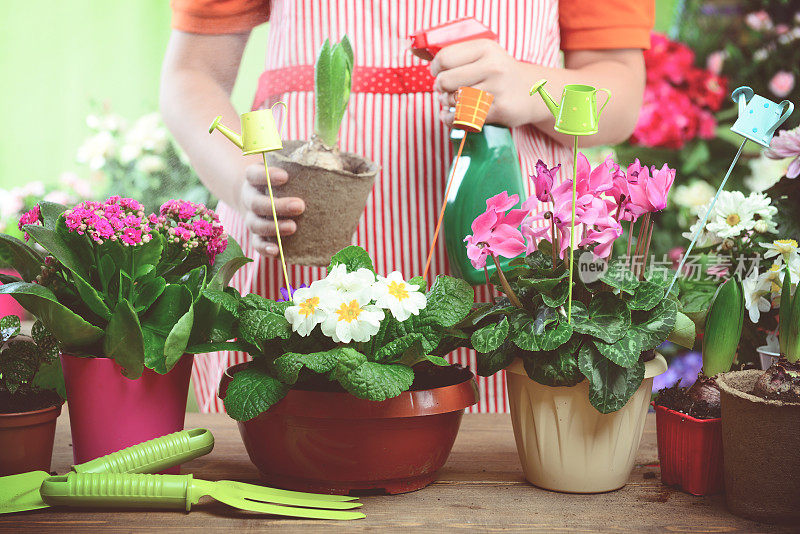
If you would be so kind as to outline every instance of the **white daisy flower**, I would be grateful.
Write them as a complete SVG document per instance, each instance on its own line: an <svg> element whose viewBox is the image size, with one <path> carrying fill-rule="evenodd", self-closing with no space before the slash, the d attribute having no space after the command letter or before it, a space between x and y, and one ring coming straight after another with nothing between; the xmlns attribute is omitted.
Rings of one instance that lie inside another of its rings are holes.
<svg viewBox="0 0 800 534"><path fill-rule="evenodd" d="M739 191L725 192L724 190L720 195L714 208L710 221L707 226L708 231L712 232L723 238L734 238L753 228L754 223L753 214L749 206L743 193Z"/></svg>
<svg viewBox="0 0 800 534"><path fill-rule="evenodd" d="M745 300L745 306L749 313L750 320L754 323L758 323L761 313L768 312L771 308L771 303L766 297L770 292L770 283L760 278L757 269L753 269L750 275L745 278L742 283Z"/></svg>
<svg viewBox="0 0 800 534"><path fill-rule="evenodd" d="M712 232L711 233L706 226L701 232L696 243L697 248L704 248L716 245L722 242L721 238ZM701 221L696 221L690 228L688 232L681 233L685 239L690 240L693 238L699 227Z"/></svg>
<svg viewBox="0 0 800 534"><path fill-rule="evenodd" d="M293 330L303 337L308 336L313 330L316 325L322 322L328 317L328 312L323 305L323 295L312 287L307 288L301 288L294 291L292 300L293 304L285 310L284 316L289 321L292 326Z"/></svg>
<svg viewBox="0 0 800 534"><path fill-rule="evenodd" d="M322 332L338 343L365 342L378 332L381 322L385 316L384 311L374 305L366 304L369 300L359 302L357 299L346 299L340 297L321 325Z"/></svg>
<svg viewBox="0 0 800 534"><path fill-rule="evenodd" d="M777 223L773 220L777 212L777 208L771 205L771 200L765 193L754 192L747 197L746 202L748 211L753 214L753 221L754 219L753 229L760 233L767 233L765 232L777 233Z"/></svg>
<svg viewBox="0 0 800 534"><path fill-rule="evenodd" d="M375 281L375 274L370 270L365 268L361 268L353 272L348 272L345 264L338 264L331 269L329 273L325 278L314 283L321 288L341 294L343 299L354 300L364 303L368 302L371 298L371 288Z"/></svg>
<svg viewBox="0 0 800 534"><path fill-rule="evenodd" d="M393 316L400 321L404 321L412 315L418 315L421 309L425 308L427 301L426 296L418 290L420 286L406 283L399 271L394 271L386 277L378 277L377 281L372 288L372 297L379 308L389 309Z"/></svg>

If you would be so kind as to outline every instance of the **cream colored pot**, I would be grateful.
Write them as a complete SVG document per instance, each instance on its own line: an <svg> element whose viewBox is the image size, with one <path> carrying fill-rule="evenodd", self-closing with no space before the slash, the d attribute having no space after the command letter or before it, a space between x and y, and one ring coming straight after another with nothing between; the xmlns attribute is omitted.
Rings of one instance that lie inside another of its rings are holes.
<svg viewBox="0 0 800 534"><path fill-rule="evenodd" d="M645 364L645 380L623 408L611 414L601 414L589 403L588 394L589 386L586 380L572 387L552 387L542 385L528 378L521 360L515 360L507 369L507 381L513 427L518 451L526 479L534 485L550 490L573 493L594 493L616 490L625 485L631 473L642 434L651 395L653 378L667 370L667 362L659 353L655 358Z"/></svg>

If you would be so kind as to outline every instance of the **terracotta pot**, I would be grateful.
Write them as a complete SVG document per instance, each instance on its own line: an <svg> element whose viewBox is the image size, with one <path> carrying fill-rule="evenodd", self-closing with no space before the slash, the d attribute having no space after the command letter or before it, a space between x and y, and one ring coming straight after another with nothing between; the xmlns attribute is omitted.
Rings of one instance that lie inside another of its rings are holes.
<svg viewBox="0 0 800 534"><path fill-rule="evenodd" d="M652 389L653 377L667 370L667 362L658 353L655 358L645 363L645 379L623 408L613 413L601 414L590 404L588 396L589 384L586 380L572 387L550 387L538 383L528 377L521 360L517 359L508 367L506 375L513 427L518 451L526 479L536 486L555 491L574 493L595 493L615 490L624 486L629 479L641 438Z"/></svg>
<svg viewBox="0 0 800 534"><path fill-rule="evenodd" d="M288 156L305 143L300 141L284 141L282 150L267 153L268 162L287 171L291 178L286 184L274 190L276 197L298 197L303 199L306 205L305 213L293 219L297 222L297 229L294 234L282 238L286 261L293 264L321 266L327 267L333 254L350 244L380 168L377 164L352 153L339 153L355 172L329 170L318 166L302 164L294 161Z"/></svg>
<svg viewBox="0 0 800 534"><path fill-rule="evenodd" d="M694 495L708 495L724 492L723 472L722 431L721 418L707 419L698 419L683 413L656 404L657 441L662 483L669 486L676 486L685 491Z"/></svg>
<svg viewBox="0 0 800 534"><path fill-rule="evenodd" d="M447 459L457 434L464 409L478 402L479 394L472 373L460 367L448 367L446 372L456 375L450 385L426 390L404 392L397 397L379 402L359 399L347 393L291 390L283 400L256 418L237 424L250 458L267 484L295 490L336 494L379 491L392 494L414 491L430 484ZM223 399L233 374L245 368L247 363L231 367L222 376L219 395Z"/></svg>
<svg viewBox="0 0 800 534"><path fill-rule="evenodd" d="M0 414L0 476L4 476L38 470L49 472L54 441L56 421L61 412L61 403L59 405L28 412L5 414Z"/></svg>
<svg viewBox="0 0 800 534"><path fill-rule="evenodd" d="M731 512L744 517L765 522L800 522L800 434L800 403L792 403L763 399L750 393L763 371L748 370L722 374L717 379L721 392L722 432L724 458L724 475L727 505Z"/></svg>
<svg viewBox="0 0 800 534"><path fill-rule="evenodd" d="M73 448L74 463L79 464L141 442L182 430L184 423L189 381L193 362L193 356L185 355L170 372L162 375L146 368L140 378L133 380L124 377L119 366L112 359L74 356L62 353L61 358L65 381ZM179 473L179 465L166 472Z"/></svg>

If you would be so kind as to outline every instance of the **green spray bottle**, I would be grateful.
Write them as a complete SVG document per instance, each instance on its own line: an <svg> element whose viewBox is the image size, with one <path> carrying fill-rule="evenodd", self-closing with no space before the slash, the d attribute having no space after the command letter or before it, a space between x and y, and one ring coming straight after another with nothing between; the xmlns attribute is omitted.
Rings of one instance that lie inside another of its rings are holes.
<svg viewBox="0 0 800 534"><path fill-rule="evenodd" d="M486 210L486 199L504 191L513 194L518 194L521 200L525 200L526 194L518 155L509 129L502 126L486 124L480 132L467 132L460 129L452 129L450 137L455 154L463 138L467 135L460 159L451 165L446 176L454 176L442 224L449 263L455 275L462 277L472 285L485 284L487 274L473 267L466 254L465 237L472 233L471 226L474 219ZM411 37L411 51L420 58L430 60L444 47L459 42L476 39L498 39L497 35L473 18L465 18L416 32ZM488 276L496 270L494 262L487 262ZM501 258L500 265L504 269L510 260Z"/></svg>

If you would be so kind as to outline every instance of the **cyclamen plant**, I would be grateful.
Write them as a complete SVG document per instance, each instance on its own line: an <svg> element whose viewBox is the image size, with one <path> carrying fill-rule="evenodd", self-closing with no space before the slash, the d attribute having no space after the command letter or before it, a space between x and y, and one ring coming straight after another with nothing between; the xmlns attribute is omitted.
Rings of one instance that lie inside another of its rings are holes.
<svg viewBox="0 0 800 534"><path fill-rule="evenodd" d="M238 245L226 236L216 214L201 204L173 200L164 204L158 214L146 215L141 204L133 199L112 196L104 202L85 201L70 209L56 203L42 202L20 219L20 227L25 233L25 239L37 243L45 252L9 235L0 235L0 250L13 258L13 265L21 277L4 276L0 293L11 295L49 329L67 352L74 354L115 359L129 378L138 378L146 367L162 374L168 372L193 345L231 338L228 325L218 322L219 305L202 296L206 288L225 289L236 270L248 262Z"/></svg>
<svg viewBox="0 0 800 534"><path fill-rule="evenodd" d="M438 276L428 292L424 281L420 276L406 281L397 270L384 277L376 274L371 260L365 250L351 245L333 256L327 277L294 291L289 301L274 301L252 294L241 297L235 290L206 289L203 294L221 305L236 333L237 341L207 345L198 350L236 349L248 352L254 359L245 369L234 374L224 399L226 410L231 417L241 421L248 420L268 410L294 388L341 389L359 398L378 401L397 396L411 387L415 376L414 366L424 362L444 366L449 364L441 355L451 351L461 333L452 327L465 318L472 308L474 292L467 282L446 276Z"/></svg>
<svg viewBox="0 0 800 534"><path fill-rule="evenodd" d="M606 269L598 280L574 280L571 321L565 310L569 287L568 247L571 218L571 179L554 186L559 166L551 169L540 161L532 178L536 195L523 202L521 209L509 209L518 203L517 195L500 194L487 200L487 211L473 222L473 235L466 237L468 253L476 268L484 267L487 258L514 257L506 271L498 269L491 280L506 293L494 303L479 306L457 327L471 333L469 344L478 351L478 373L486 377L508 366L516 357L521 359L530 378L547 386L571 386L588 379L590 404L605 414L621 409L639 387L644 377L644 360L677 329L674 339L690 347L694 340L694 325L679 310L673 295L666 295L669 278L667 271L647 270L639 258L646 256L652 229L650 214L663 209L676 172L665 165L660 169L644 166L637 160L624 171L610 158L593 170L584 156L579 153L577 173L576 231L580 238L573 270L580 273L579 263L589 258ZM610 260L613 242L623 234L622 222L629 221L631 237L635 222L641 221L634 257ZM537 201L544 202L544 211L533 212Z"/></svg>

